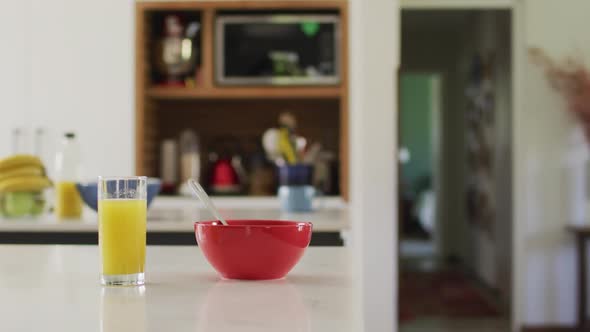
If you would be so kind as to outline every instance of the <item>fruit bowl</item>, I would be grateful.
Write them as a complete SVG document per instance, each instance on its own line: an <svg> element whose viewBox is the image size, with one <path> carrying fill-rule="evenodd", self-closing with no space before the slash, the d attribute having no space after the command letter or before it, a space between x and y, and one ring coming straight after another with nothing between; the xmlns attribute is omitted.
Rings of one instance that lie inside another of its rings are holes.
<svg viewBox="0 0 590 332"><path fill-rule="evenodd" d="M284 277L297 263L310 243L312 232L312 224L308 222L302 222L267 220L228 220L228 226L221 225L218 221L194 222L196 240L207 260L224 279L258 280L279 279Z"/></svg>
<svg viewBox="0 0 590 332"><path fill-rule="evenodd" d="M89 182L77 183L76 186L81 197L84 202L91 208L95 211L99 210L98 209L98 184L95 180L94 182ZM160 191L161 187L161 183L160 179L156 178L148 178L147 183L147 206L149 207L151 203Z"/></svg>

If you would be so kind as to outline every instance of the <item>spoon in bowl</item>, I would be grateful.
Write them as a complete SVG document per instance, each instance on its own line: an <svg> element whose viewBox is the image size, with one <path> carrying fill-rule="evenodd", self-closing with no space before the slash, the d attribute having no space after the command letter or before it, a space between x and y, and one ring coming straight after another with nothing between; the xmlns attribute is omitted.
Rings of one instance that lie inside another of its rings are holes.
<svg viewBox="0 0 590 332"><path fill-rule="evenodd" d="M227 226L228 224L224 218L220 214L213 204L213 203L208 195L199 183L193 179L189 179L187 182L189 186L192 190L196 197L200 199L204 203L206 207L209 211L217 220L221 222L221 224Z"/></svg>

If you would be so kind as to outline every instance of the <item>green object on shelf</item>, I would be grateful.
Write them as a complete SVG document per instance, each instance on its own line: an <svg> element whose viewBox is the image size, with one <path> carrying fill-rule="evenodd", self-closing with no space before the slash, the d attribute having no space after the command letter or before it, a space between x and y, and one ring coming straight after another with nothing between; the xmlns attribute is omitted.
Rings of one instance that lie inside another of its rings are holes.
<svg viewBox="0 0 590 332"><path fill-rule="evenodd" d="M307 37L312 37L316 35L319 30L320 27L319 23L315 22L308 21L306 22L302 22L301 25L301 29Z"/></svg>
<svg viewBox="0 0 590 332"><path fill-rule="evenodd" d="M44 211L45 207L45 201L43 193L34 193L34 203L30 213L33 216L37 216L41 214Z"/></svg>
<svg viewBox="0 0 590 332"><path fill-rule="evenodd" d="M10 192L8 193L4 193L0 199L0 211L4 216L13 218L17 217L34 216L38 215L42 213L45 205L45 201L43 198L43 194L39 192Z"/></svg>

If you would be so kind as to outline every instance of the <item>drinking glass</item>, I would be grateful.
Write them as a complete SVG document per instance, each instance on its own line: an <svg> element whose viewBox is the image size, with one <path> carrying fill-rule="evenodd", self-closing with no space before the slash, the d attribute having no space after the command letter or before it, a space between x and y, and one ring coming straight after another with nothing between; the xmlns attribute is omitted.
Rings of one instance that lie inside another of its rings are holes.
<svg viewBox="0 0 590 332"><path fill-rule="evenodd" d="M144 271L146 246L147 178L139 175L139 177L99 177L98 186L99 243L101 258L101 273L100 277L102 285L115 285L124 286L143 285L145 281Z"/></svg>

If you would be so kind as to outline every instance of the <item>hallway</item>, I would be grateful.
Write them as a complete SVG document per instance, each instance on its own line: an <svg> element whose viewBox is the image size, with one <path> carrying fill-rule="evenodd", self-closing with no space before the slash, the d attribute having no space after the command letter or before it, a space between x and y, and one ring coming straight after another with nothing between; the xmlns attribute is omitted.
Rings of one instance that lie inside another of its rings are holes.
<svg viewBox="0 0 590 332"><path fill-rule="evenodd" d="M490 318L482 319L455 319L433 318L431 319L421 319L410 323L400 324L400 332L471 332L475 331L480 332L506 332L510 330L510 325L507 319Z"/></svg>
<svg viewBox="0 0 590 332"><path fill-rule="evenodd" d="M413 257L400 258L399 319L401 332L425 331L490 331L509 331L509 320L507 315L502 309L499 298L494 292L457 266L440 266L433 257L423 251L414 253ZM420 247L414 242L408 251L407 243L402 243L403 253ZM480 328L485 325L485 329Z"/></svg>

